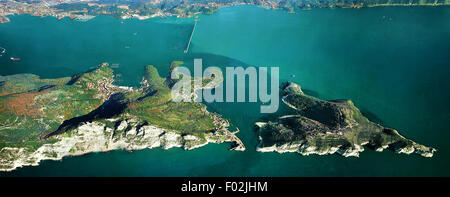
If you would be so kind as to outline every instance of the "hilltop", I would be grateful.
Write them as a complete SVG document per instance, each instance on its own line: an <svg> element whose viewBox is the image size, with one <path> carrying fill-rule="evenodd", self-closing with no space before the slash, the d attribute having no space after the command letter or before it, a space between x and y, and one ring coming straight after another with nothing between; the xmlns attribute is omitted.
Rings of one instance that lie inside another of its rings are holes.
<svg viewBox="0 0 450 197"><path fill-rule="evenodd" d="M172 101L168 78L160 77L157 70L152 66L146 66L144 75L139 89L114 85L114 77L113 70L104 62L95 69L75 75L70 78L52 79L41 79L34 75L27 74L1 77L0 90L4 93L0 97L0 171L9 171L25 165L37 165L42 160L58 160L67 155L81 155L91 152L108 151L117 149L136 150L147 148L161 147L165 149L176 147L180 147L187 150L203 146L209 143L231 142L233 151L246 149L234 133L228 130L229 123L219 115L207 111L205 105L196 102L186 103L176 103ZM172 69L183 62L172 62Z"/></svg>
<svg viewBox="0 0 450 197"><path fill-rule="evenodd" d="M346 157L350 156L354 156L358 157L360 152L364 151L364 146L379 152L388 149L400 153L410 154L415 153L425 157L432 157L436 149L422 145L404 137L395 129L385 127L368 120L353 103L351 100L335 100L327 101L318 99L308 95L303 92L298 84L287 82L282 86L283 96L282 101L297 112L294 114L290 114L280 117L276 121L262 122L257 122L256 127L260 138L260 142L257 149L262 152L274 151L282 153L285 152L297 152L303 155L317 154L321 155L337 153Z"/></svg>

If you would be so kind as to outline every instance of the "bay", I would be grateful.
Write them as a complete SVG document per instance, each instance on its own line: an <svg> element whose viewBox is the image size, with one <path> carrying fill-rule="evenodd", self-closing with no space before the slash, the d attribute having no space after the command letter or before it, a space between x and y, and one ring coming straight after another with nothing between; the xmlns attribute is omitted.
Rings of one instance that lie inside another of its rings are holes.
<svg viewBox="0 0 450 197"><path fill-rule="evenodd" d="M370 150L363 152L359 158L344 158L338 155L320 156L303 156L293 153L260 153L255 151L257 136L253 129L253 122L270 116L259 113L259 103L207 103L208 108L221 114L242 130L238 135L246 145L248 151L242 152L228 151L228 144L214 144L190 151L184 151L178 148L167 150L157 149L128 152L119 150L105 153L93 153L77 157L67 157L60 161L45 161L36 167L25 167L9 173L0 173L1 176L450 176L450 170L446 167L450 160L449 130L450 112L449 102L450 76L449 54L450 48L450 7L386 7L355 9L317 9L291 14L278 10L269 10L255 6L235 6L221 8L216 14L200 16L188 55L184 53L195 19L181 19L177 18L140 20L119 20L103 16L84 22L65 19L59 21L50 17L41 18L25 15L13 16L10 23L0 24L0 46L7 49L7 54L0 58L0 75L20 73L33 73L48 78L67 76L84 71L103 62L118 65L116 69L118 84L136 86L141 79L144 66L150 64L155 65L162 75L167 75L170 62L174 60L183 60L191 68L194 58L202 58L205 66L279 66L281 81L293 81L300 84L309 94L324 99L351 98L369 119L384 125L398 129L403 135L418 142L439 149L433 158L425 158L414 155L400 155L387 151L380 153ZM22 61L12 62L8 57L20 57ZM278 115L289 110L282 106Z"/></svg>

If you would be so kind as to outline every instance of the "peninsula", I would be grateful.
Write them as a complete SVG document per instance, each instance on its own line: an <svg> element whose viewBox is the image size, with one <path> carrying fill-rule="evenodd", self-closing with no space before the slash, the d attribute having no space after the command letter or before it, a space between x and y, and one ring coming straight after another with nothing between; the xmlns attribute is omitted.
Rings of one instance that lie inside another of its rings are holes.
<svg viewBox="0 0 450 197"><path fill-rule="evenodd" d="M243 144L235 135L239 130L232 132L228 130L229 123L218 114L207 111L206 106L198 102L178 103L172 101L170 87L175 80L160 77L155 67L147 66L139 89L114 85L114 73L107 63L103 63L95 69L69 77L56 79L40 79L37 75L27 74L21 74L9 76L0 76L0 171L10 171L22 166L33 165L38 165L41 160L59 160L66 156L81 155L92 152L101 152L119 149L132 150L160 147L167 149L174 147L179 147L188 150L200 147L210 143L219 143L228 142L232 143L231 150L246 150ZM172 70L184 62L175 61L171 65ZM215 85L208 83L202 88L211 88ZM182 96L196 96L194 95L178 95Z"/></svg>

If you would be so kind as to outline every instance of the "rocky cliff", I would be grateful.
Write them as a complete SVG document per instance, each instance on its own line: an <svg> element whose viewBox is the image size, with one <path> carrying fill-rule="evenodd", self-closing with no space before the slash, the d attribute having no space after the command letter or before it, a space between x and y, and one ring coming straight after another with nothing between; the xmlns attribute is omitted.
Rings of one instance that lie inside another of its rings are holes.
<svg viewBox="0 0 450 197"><path fill-rule="evenodd" d="M378 151L382 151L386 149L401 153L409 154L415 153L425 157L432 157L436 149L422 145L404 137L395 129L384 127L368 120L350 100L342 100L324 101L305 94L298 84L288 82L282 85L283 98L282 99L284 103L295 110L296 114L279 117L277 121L261 122L255 123L260 138L260 142L256 150L263 152L274 151L282 153L285 152L297 152L303 155L317 154L321 155L337 153L346 157L350 156L354 156L358 157L360 152L364 151L364 147L370 148Z"/></svg>

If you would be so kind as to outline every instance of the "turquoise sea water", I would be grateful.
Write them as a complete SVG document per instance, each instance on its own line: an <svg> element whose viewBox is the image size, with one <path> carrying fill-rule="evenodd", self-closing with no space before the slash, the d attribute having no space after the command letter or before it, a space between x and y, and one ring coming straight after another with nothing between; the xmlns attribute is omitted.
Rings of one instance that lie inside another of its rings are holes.
<svg viewBox="0 0 450 197"><path fill-rule="evenodd" d="M67 157L60 161L43 161L39 167L25 167L10 173L0 173L1 176L449 176L450 148L449 142L450 101L450 7L387 7L360 9L317 9L291 14L281 11L268 10L253 6L222 7L216 14L200 16L188 55L183 53L193 26L193 19L183 19L117 20L110 17L98 17L86 22L73 21L66 18L60 21L50 17L42 18L23 15L11 17L12 22L0 25L0 47L7 48L7 54L0 58L0 75L20 73L33 73L48 78L67 76L84 71L103 62L120 65L116 69L118 84L137 86L141 78L144 65L153 64L166 76L171 60L183 60L191 67L194 58L202 58L205 66L280 66L280 80L289 80L299 83L309 94L325 99L350 98L372 120L397 129L405 136L423 144L435 147L439 150L432 159L413 155L400 155L387 151L380 153L368 149L357 158L344 158L338 155L320 156L303 156L293 153L256 153L257 136L253 129L253 122L268 115L259 114L259 103L218 103L208 104L209 109L220 113L242 131L238 135L246 145L248 151L242 152L228 151L228 144L212 144L189 152L177 148L168 150L157 149L128 152L119 150L105 153L93 153L78 157ZM22 61L12 62L8 57L20 57ZM281 107L280 113L288 109Z"/></svg>

